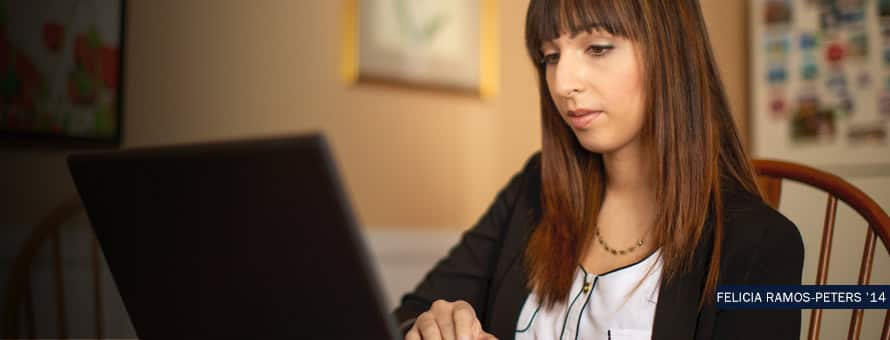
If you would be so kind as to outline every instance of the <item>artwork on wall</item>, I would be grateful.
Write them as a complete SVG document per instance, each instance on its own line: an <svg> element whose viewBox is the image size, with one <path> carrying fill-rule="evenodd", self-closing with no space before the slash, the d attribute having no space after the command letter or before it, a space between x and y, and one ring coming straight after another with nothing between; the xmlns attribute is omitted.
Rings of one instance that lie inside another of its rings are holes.
<svg viewBox="0 0 890 340"><path fill-rule="evenodd" d="M471 93L486 97L494 95L497 89L497 28L496 0L344 0L343 54L341 72L348 82L384 83Z"/></svg>
<svg viewBox="0 0 890 340"><path fill-rule="evenodd" d="M107 144L119 144L121 135L122 77L124 12L125 0L0 0L0 136L21 140L45 140Z"/></svg>
<svg viewBox="0 0 890 340"><path fill-rule="evenodd" d="M887 169L890 164L890 78L890 0L756 0L750 6L752 122L752 142L755 156L788 160L844 172L839 168Z"/></svg>

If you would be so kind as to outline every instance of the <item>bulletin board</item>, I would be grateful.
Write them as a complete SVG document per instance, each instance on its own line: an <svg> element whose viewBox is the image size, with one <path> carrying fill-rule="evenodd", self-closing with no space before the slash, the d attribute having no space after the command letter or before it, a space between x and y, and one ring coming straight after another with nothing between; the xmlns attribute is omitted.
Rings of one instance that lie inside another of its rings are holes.
<svg viewBox="0 0 890 340"><path fill-rule="evenodd" d="M787 160L826 169L890 169L890 68L890 0L755 0L750 3L750 42L751 128L752 144L755 157Z"/></svg>

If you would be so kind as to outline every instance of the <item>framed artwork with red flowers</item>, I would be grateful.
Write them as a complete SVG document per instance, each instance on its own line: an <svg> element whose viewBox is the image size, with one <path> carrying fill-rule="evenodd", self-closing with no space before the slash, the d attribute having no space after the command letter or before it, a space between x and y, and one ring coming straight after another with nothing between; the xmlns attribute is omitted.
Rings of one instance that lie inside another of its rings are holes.
<svg viewBox="0 0 890 340"><path fill-rule="evenodd" d="M125 0L0 0L0 134L8 140L44 140L118 145L121 141L124 22Z"/></svg>

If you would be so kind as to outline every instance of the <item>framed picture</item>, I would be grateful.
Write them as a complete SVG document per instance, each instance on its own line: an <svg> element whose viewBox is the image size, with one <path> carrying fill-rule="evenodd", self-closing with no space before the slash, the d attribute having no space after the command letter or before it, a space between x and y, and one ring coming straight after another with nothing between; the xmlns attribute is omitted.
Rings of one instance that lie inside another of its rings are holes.
<svg viewBox="0 0 890 340"><path fill-rule="evenodd" d="M94 144L119 144L121 138L123 53L125 0L0 0L0 134L4 139L33 141L37 140Z"/></svg>
<svg viewBox="0 0 890 340"><path fill-rule="evenodd" d="M495 0L345 0L342 74L348 83L363 82L395 84L471 93L486 97L494 95L497 89L497 9Z"/></svg>

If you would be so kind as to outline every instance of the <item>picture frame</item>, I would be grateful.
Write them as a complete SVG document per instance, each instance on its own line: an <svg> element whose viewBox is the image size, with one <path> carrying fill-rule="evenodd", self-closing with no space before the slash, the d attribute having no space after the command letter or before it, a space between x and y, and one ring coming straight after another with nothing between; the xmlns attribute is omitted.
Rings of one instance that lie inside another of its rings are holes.
<svg viewBox="0 0 890 340"><path fill-rule="evenodd" d="M12 144L72 146L76 145L117 146L121 144L123 113L124 53L126 0L49 0L15 1L0 1L0 95L0 140Z"/></svg>
<svg viewBox="0 0 890 340"><path fill-rule="evenodd" d="M343 37L341 75L348 84L370 83L429 89L438 91L466 93L483 98L495 96L498 86L498 45L497 0L344 0Z"/></svg>

